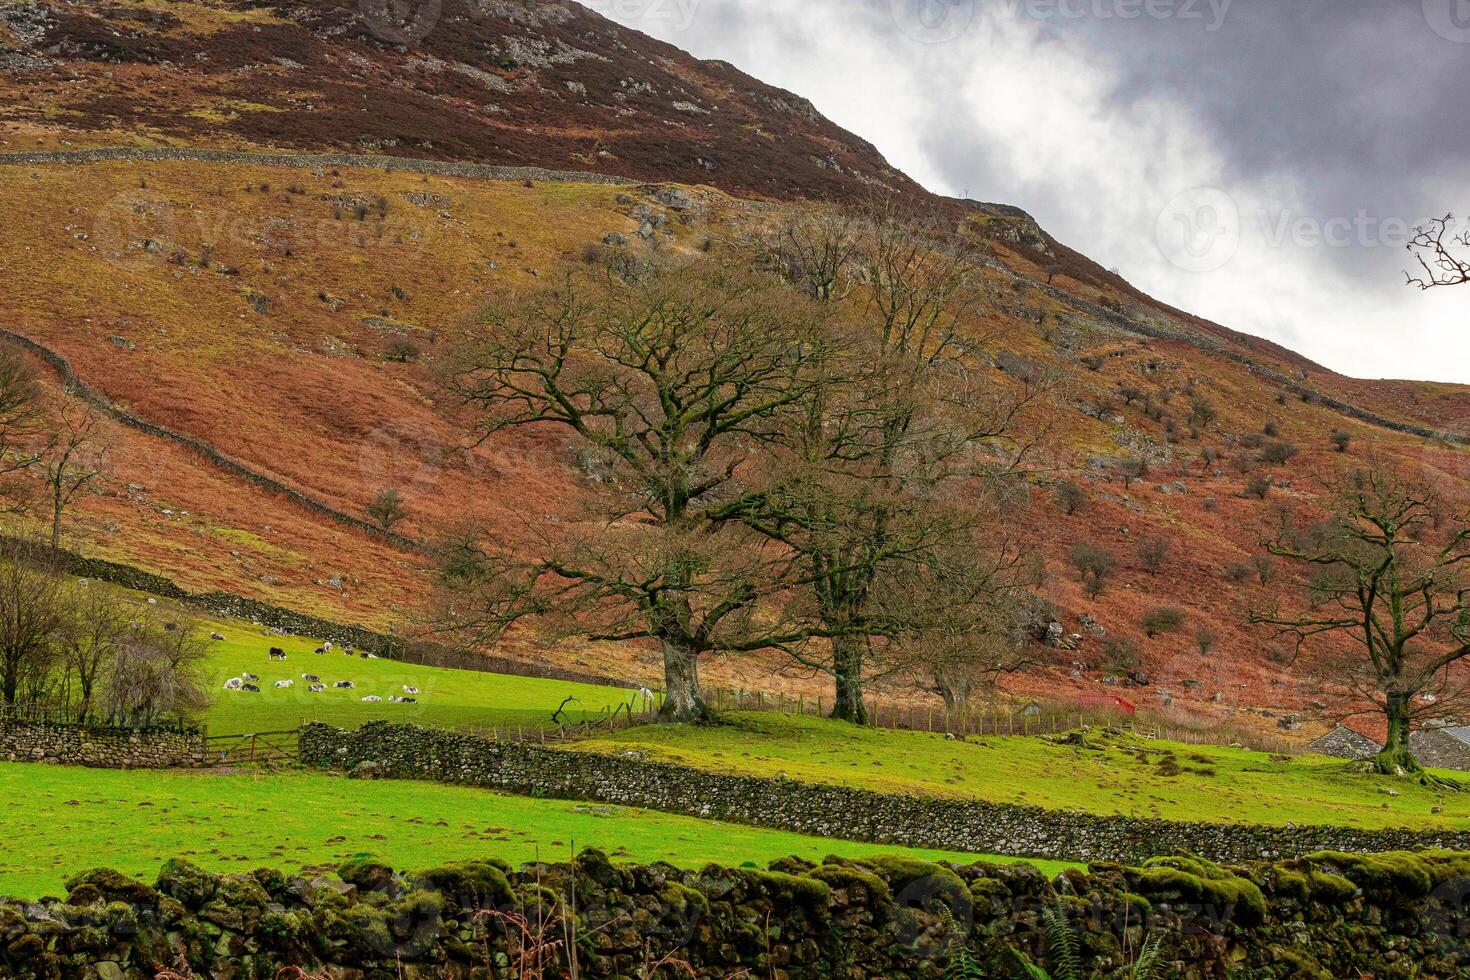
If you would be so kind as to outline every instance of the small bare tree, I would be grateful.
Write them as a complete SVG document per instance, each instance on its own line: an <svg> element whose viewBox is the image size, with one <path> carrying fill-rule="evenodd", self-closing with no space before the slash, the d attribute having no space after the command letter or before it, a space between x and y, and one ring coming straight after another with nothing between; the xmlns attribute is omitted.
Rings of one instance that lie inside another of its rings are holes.
<svg viewBox="0 0 1470 980"><path fill-rule="evenodd" d="M41 406L40 389L34 372L19 355L7 347L0 347L0 481L7 480L15 474L35 466L41 458L34 445L44 426L44 413ZM23 505L13 501L8 509L13 512L21 510Z"/></svg>
<svg viewBox="0 0 1470 980"><path fill-rule="evenodd" d="M63 597L64 620L58 635L63 661L69 676L77 684L74 699L79 716L84 720L90 718L105 678L115 667L124 644L132 636L139 611L137 605L124 599L118 592L93 582L71 586Z"/></svg>
<svg viewBox="0 0 1470 980"><path fill-rule="evenodd" d="M167 624L155 610L145 609L140 617L133 623L118 649L107 687L107 707L109 718L118 723L139 726L151 725L168 716L184 720L195 716L208 705L205 679L208 645L207 633L196 618L188 615Z"/></svg>
<svg viewBox="0 0 1470 980"><path fill-rule="evenodd" d="M379 490L372 503L368 504L367 513L376 525L385 531L390 531L408 516L408 509L402 494L395 488L390 487Z"/></svg>
<svg viewBox="0 0 1470 980"><path fill-rule="evenodd" d="M51 512L50 544L53 549L60 549L63 513L80 491L91 486L103 475L108 447L101 435L102 419L89 405L77 398L69 397L58 408L54 432L42 459L44 465Z"/></svg>
<svg viewBox="0 0 1470 980"><path fill-rule="evenodd" d="M1454 237L1451 231L1455 220L1451 213L1416 229L1408 247L1419 267L1419 272L1406 272L1407 283L1426 291L1438 287L1459 285L1470 282L1470 255L1462 257L1455 252L1457 248L1470 248L1470 230Z"/></svg>
<svg viewBox="0 0 1470 980"><path fill-rule="evenodd" d="M0 697L6 705L15 705L24 677L42 674L41 663L50 664L54 656L56 636L65 622L62 585L50 561L50 552L29 542L9 544L0 555Z"/></svg>
<svg viewBox="0 0 1470 980"><path fill-rule="evenodd" d="M1409 744L1410 729L1428 712L1441 713L1464 690L1455 669L1470 653L1470 523L1463 517L1436 531L1434 494L1424 485L1402 477L1377 462L1332 488L1334 501L1332 519L1301 530L1285 523L1266 546L1272 554L1289 560L1306 572L1305 607L1297 611L1271 610L1251 613L1250 620L1295 638L1297 652L1311 657L1309 668L1340 686L1358 703L1371 703L1385 717L1388 738L1375 766L1384 774L1420 773ZM1351 646L1308 643L1318 637L1347 639Z"/></svg>

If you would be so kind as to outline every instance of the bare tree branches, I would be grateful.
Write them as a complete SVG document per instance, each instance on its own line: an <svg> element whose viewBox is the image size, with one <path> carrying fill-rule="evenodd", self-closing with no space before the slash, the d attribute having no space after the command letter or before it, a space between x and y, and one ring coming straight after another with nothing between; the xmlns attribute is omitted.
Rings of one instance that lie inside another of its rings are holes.
<svg viewBox="0 0 1470 980"><path fill-rule="evenodd" d="M108 447L101 437L102 418L88 405L78 399L68 398L59 406L54 430L49 444L40 457L44 467L51 510L51 548L60 548L63 512L78 492L91 485L102 475Z"/></svg>
<svg viewBox="0 0 1470 980"><path fill-rule="evenodd" d="M1305 571L1305 607L1289 613L1276 609L1251 613L1251 622L1272 626L1279 636L1293 637L1299 650L1314 654L1319 670L1385 714L1389 737L1377 764L1384 773L1418 772L1407 740L1413 723L1428 712L1441 713L1451 698L1464 694L1456 666L1470 655L1470 527L1462 517L1439 534L1434 530L1436 505L1431 490L1376 463L1333 488L1336 501L1331 521L1301 529L1284 522L1266 546L1272 554L1289 560ZM1310 640L1341 633L1356 642L1356 657L1332 657L1312 649Z"/></svg>
<svg viewBox="0 0 1470 980"><path fill-rule="evenodd" d="M1417 228L1408 246L1419 268L1419 273L1406 273L1407 283L1426 291L1437 287L1458 285L1470 282L1470 255L1462 258L1455 253L1456 248L1470 248L1470 230L1455 237L1450 234L1455 220L1452 213L1434 220L1427 225Z"/></svg>

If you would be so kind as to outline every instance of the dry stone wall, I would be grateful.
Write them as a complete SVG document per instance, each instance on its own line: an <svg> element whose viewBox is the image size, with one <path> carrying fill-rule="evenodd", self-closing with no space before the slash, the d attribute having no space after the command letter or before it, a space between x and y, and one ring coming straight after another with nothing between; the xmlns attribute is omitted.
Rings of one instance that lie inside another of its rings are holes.
<svg viewBox="0 0 1470 980"><path fill-rule="evenodd" d="M0 718L0 759L12 762L35 762L105 768L133 769L187 768L206 764L202 735L161 729L134 729L17 721Z"/></svg>
<svg viewBox="0 0 1470 980"><path fill-rule="evenodd" d="M522 794L619 804L820 836L957 851L1060 860L1103 860L1131 862L1183 851L1220 861L1269 860L1323 850L1378 852L1422 848L1470 849L1470 831L1368 830L1323 826L1277 827L1116 817L1015 805L903 795L725 774L645 760L633 753L615 756L492 741L477 736L376 722L350 732L319 724L305 726L300 737L302 763L393 778L422 779L492 788Z"/></svg>

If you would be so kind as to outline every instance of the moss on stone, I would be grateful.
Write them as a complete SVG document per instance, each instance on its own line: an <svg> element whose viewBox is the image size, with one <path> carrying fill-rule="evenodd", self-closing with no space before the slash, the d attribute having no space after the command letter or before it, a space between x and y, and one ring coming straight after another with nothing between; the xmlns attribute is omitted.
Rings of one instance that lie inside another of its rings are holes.
<svg viewBox="0 0 1470 980"><path fill-rule="evenodd" d="M385 888L393 878L394 872L391 866L371 855L358 855L341 865L336 872L343 881L356 886L363 891L377 891Z"/></svg>
<svg viewBox="0 0 1470 980"><path fill-rule="evenodd" d="M410 875L411 887L433 889L443 894L460 908L480 909L497 907L511 901L513 894L503 862L487 861L470 861L445 864Z"/></svg>
<svg viewBox="0 0 1470 980"><path fill-rule="evenodd" d="M1317 852L1306 856L1304 861L1312 866L1323 865L1342 872L1342 876L1353 882L1365 892L1377 896L1398 896L1404 899L1416 899L1428 896L1435 886L1435 877L1426 861L1418 855L1405 852L1388 852L1376 854L1353 854L1341 852Z"/></svg>
<svg viewBox="0 0 1470 980"><path fill-rule="evenodd" d="M167 861L159 871L157 890L175 899L189 909L198 909L213 897L217 888L218 877L182 859L175 858Z"/></svg>
<svg viewBox="0 0 1470 980"><path fill-rule="evenodd" d="M1210 862L1187 856L1153 858L1134 873L1137 884L1136 891L1146 897L1165 897L1173 893L1190 902L1209 906L1222 913L1232 913L1240 924L1255 925L1264 920L1267 914L1267 905L1264 895L1256 884Z"/></svg>
<svg viewBox="0 0 1470 980"><path fill-rule="evenodd" d="M892 892L887 882L878 876L860 868L828 864L813 868L805 873L805 876L826 884L832 892L843 891L848 893L863 892L873 897L874 901L885 903L892 901Z"/></svg>

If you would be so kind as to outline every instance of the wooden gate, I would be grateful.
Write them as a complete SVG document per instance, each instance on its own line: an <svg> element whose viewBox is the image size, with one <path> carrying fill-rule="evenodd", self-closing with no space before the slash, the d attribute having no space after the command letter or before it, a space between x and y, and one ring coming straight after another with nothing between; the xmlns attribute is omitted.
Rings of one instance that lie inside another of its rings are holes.
<svg viewBox="0 0 1470 980"><path fill-rule="evenodd" d="M264 765L268 766L291 765L299 762L299 730L293 730L233 735L207 736L204 740L206 760L221 765Z"/></svg>

